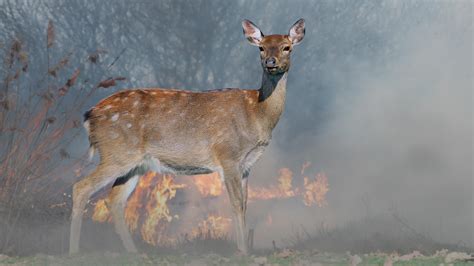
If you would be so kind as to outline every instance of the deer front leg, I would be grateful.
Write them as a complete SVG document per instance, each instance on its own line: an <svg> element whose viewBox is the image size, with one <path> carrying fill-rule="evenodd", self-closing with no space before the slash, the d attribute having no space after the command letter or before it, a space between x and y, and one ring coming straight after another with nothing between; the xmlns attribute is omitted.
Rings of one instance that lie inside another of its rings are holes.
<svg viewBox="0 0 474 266"><path fill-rule="evenodd" d="M234 225L236 230L236 234L237 244L239 251L245 255L248 253L246 237L244 236L246 235L245 214L243 206L244 206L244 199L243 197L241 179L242 175L236 171L228 171L224 170L224 180L228 194L234 217Z"/></svg>
<svg viewBox="0 0 474 266"><path fill-rule="evenodd" d="M124 246L128 252L132 253L136 253L137 251L131 235L125 221L125 212L124 212L129 195L133 192L137 184L139 176L135 175L129 179L124 183L119 185L115 184L114 185L108 199L113 218L114 223L116 232L118 233L122 241ZM121 178L127 178L126 176Z"/></svg>
<svg viewBox="0 0 474 266"><path fill-rule="evenodd" d="M246 215L247 204L248 192L248 173L244 173L243 177L242 178L242 191L243 201L242 205L244 216Z"/></svg>

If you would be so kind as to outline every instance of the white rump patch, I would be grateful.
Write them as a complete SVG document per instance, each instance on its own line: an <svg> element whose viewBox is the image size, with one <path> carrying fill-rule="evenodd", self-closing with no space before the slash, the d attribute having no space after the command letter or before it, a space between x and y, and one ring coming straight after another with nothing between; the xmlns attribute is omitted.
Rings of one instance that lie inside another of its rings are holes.
<svg viewBox="0 0 474 266"><path fill-rule="evenodd" d="M90 123L88 120L84 122L83 125L84 126L86 130L88 135L90 134Z"/></svg>
<svg viewBox="0 0 474 266"><path fill-rule="evenodd" d="M92 161L93 157L94 157L95 149L93 146L90 146L88 151L89 155L88 154L89 158L89 161Z"/></svg>

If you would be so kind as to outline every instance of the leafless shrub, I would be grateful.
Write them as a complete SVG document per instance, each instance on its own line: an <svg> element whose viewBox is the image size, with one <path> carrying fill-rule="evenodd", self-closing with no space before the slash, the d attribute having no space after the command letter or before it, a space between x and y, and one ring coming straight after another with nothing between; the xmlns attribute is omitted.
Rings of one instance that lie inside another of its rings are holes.
<svg viewBox="0 0 474 266"><path fill-rule="evenodd" d="M89 163L85 159L87 155L71 151L71 145L80 133L81 110L97 89L106 87L99 79L96 85L81 75L81 69L92 63L97 64L98 53L94 52L76 65L69 65L75 55L74 51L60 57L57 62L49 62L53 57L56 39L54 24L49 20L46 32L47 67L37 68L47 70L39 75L28 75L30 62L25 45L20 39L13 39L4 56L4 76L0 85L0 245L0 252L15 253L19 240L28 241L28 237L19 234L23 219L38 220L53 215L59 215L65 218L69 216L67 204L58 207L57 199L68 200L66 191L70 188L71 181L64 180L65 176L80 176ZM124 80L123 76L108 79L107 87L116 85L116 81ZM114 58L114 64L119 58Z"/></svg>

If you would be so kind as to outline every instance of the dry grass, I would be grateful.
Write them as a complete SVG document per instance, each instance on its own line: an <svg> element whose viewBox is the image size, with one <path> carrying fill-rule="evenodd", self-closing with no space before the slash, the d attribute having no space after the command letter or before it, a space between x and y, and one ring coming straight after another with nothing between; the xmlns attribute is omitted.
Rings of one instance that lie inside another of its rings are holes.
<svg viewBox="0 0 474 266"><path fill-rule="evenodd" d="M316 250L330 252L345 252L349 251L355 253L392 252L396 252L400 254L409 253L415 250L428 254L432 254L439 250L445 249L468 252L474 252L463 243L454 244L438 242L428 235L419 232L409 225L407 221L396 212L394 212L390 215L367 217L361 220L349 222L344 225L333 228L329 228L323 224L318 225L315 233L304 228L297 230L293 238L287 240L286 245L291 247L296 250Z"/></svg>

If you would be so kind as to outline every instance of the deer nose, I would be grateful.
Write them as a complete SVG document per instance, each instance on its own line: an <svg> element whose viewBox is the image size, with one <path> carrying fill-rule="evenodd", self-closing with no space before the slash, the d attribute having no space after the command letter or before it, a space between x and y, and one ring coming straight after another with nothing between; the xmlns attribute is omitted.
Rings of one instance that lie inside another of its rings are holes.
<svg viewBox="0 0 474 266"><path fill-rule="evenodd" d="M271 58L267 58L265 61L266 68L267 67L275 67L276 65L276 59L273 57L269 57Z"/></svg>

